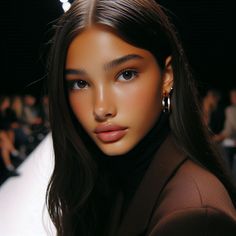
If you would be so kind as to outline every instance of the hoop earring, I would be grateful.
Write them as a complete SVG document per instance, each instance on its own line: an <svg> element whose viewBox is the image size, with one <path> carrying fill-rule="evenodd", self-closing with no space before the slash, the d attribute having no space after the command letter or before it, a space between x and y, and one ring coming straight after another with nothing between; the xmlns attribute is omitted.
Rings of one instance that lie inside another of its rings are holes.
<svg viewBox="0 0 236 236"><path fill-rule="evenodd" d="M170 97L171 95L171 91L167 96L167 93L165 92L162 99L162 105L163 113L170 113L171 109L171 101Z"/></svg>

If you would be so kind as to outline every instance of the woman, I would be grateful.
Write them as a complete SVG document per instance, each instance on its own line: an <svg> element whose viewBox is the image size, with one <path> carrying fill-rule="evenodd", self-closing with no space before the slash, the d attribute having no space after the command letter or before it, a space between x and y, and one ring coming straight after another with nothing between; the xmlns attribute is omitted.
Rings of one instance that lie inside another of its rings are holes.
<svg viewBox="0 0 236 236"><path fill-rule="evenodd" d="M56 28L49 64L49 101L52 135L55 153L55 168L48 189L47 196L49 212L59 235L117 235L121 236L144 235L227 235L236 235L235 189L221 164L221 160L210 143L206 129L203 125L190 72L183 51L171 24L159 5L154 0L96 0L78 0L73 3L71 9L61 17Z"/></svg>

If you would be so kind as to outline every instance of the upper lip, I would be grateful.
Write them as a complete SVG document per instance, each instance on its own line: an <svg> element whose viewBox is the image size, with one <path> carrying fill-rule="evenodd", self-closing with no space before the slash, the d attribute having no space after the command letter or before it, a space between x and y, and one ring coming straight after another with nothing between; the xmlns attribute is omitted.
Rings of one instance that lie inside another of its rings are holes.
<svg viewBox="0 0 236 236"><path fill-rule="evenodd" d="M123 127L118 125L112 124L102 124L104 125L99 125L95 128L94 132L97 133L107 132L112 131L124 130L128 128L127 127Z"/></svg>

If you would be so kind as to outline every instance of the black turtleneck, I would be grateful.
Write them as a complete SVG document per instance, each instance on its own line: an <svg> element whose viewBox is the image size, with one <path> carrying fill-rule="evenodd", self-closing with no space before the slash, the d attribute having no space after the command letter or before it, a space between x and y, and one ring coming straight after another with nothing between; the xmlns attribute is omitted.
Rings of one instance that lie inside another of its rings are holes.
<svg viewBox="0 0 236 236"><path fill-rule="evenodd" d="M123 155L115 156L107 156L96 146L92 148L92 156L95 156L98 162L99 172L104 172L108 179L108 188L113 192L122 191L124 195L124 212L134 194L147 169L150 163L153 158L154 154L158 149L167 136L169 132L169 115L165 113L162 113L152 129L148 133L132 150L127 153Z"/></svg>

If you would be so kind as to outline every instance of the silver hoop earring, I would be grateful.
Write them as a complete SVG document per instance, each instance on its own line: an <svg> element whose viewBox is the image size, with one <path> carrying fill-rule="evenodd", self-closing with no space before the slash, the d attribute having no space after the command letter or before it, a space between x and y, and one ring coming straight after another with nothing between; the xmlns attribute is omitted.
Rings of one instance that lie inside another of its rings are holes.
<svg viewBox="0 0 236 236"><path fill-rule="evenodd" d="M162 108L164 113L170 113L171 103L170 96L170 92L167 96L166 92L163 96L162 101Z"/></svg>

